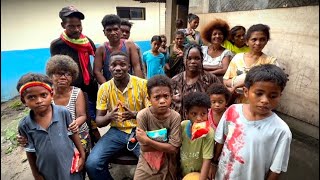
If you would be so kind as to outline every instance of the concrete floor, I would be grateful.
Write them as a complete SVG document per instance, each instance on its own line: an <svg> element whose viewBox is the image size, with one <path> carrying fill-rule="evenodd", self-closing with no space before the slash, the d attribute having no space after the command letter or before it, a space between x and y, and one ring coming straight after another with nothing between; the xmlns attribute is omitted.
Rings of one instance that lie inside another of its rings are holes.
<svg viewBox="0 0 320 180"><path fill-rule="evenodd" d="M282 174L280 180L319 180L319 142L318 140L292 130L293 135L293 139L291 145L291 149L289 163L287 172ZM135 166L127 166L112 164L112 169L111 167L110 172L114 178L114 180L121 180L126 177L130 177L132 178L134 174ZM102 133L105 133L109 128L100 129Z"/></svg>

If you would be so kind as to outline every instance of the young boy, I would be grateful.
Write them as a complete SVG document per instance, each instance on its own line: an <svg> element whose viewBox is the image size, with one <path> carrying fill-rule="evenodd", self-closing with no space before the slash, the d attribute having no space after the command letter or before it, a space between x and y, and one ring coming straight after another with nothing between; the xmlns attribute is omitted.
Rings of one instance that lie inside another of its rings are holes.
<svg viewBox="0 0 320 180"><path fill-rule="evenodd" d="M49 180L81 180L83 176L79 173L82 169L85 161L85 153L80 141L78 133L73 134L67 130L72 121L72 118L70 113L65 107L52 105L52 93L51 83L48 77L44 75L30 73L21 77L17 85L17 90L19 91L21 100L25 105L31 109L30 114L21 120L18 128L20 135L27 137L28 141L26 148L25 148L27 156L33 175L36 180L40 180L44 179ZM78 153L74 148L73 142L79 151L80 155L79 159L73 159L74 155ZM75 172L72 172L75 166ZM70 139L68 136L72 134Z"/></svg>
<svg viewBox="0 0 320 180"><path fill-rule="evenodd" d="M245 80L244 95L249 100L249 104L234 104L228 108L222 117L215 134L215 141L216 141L214 157L212 162L214 169L213 174L216 180L225 179L279 179L280 172L286 172L290 153L290 147L292 136L291 132L287 124L279 117L275 113L271 111L276 108L280 101L281 94L286 85L287 80L287 76L277 65L266 64L264 65L256 66L251 69L246 76Z"/></svg>
<svg viewBox="0 0 320 180"><path fill-rule="evenodd" d="M227 104L231 96L231 94L230 92L223 84L219 83L214 83L208 88L207 93L210 97L211 104L211 108L209 110L208 116L208 120L210 123L211 126L215 131L217 127L221 118L227 107Z"/></svg>
<svg viewBox="0 0 320 180"><path fill-rule="evenodd" d="M213 157L214 137L214 131L209 125L209 130L208 134L204 137L193 140L191 140L191 133L192 125L195 123L203 122L208 120L208 110L210 107L210 100L209 96L205 93L197 92L193 92L184 97L184 107L185 107L188 120L186 120L181 123L182 131L182 145L180 149L181 167L183 177L190 173L195 172L200 172L199 180L205 180L208 178L208 174L210 167L210 161Z"/></svg>
<svg viewBox="0 0 320 180"><path fill-rule="evenodd" d="M141 152L138 164L135 172L134 179L139 180L146 179L150 180L167 179L167 180L176 179L177 168L176 163L177 155L181 142L181 127L180 129L181 116L175 111L170 108L172 98L171 79L162 75L156 75L148 80L147 85L147 90L151 104L151 106L140 111L137 116L137 124L136 137L140 144Z"/></svg>

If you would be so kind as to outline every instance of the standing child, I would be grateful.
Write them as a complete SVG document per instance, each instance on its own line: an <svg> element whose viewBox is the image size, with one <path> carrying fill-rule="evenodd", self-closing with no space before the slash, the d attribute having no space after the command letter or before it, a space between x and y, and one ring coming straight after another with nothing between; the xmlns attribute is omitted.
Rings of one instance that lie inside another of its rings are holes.
<svg viewBox="0 0 320 180"><path fill-rule="evenodd" d="M211 104L211 108L209 110L208 116L208 120L210 123L211 126L215 131L217 127L221 118L227 107L227 104L231 96L231 94L227 88L222 84L218 83L214 83L208 88L207 93L210 97Z"/></svg>
<svg viewBox="0 0 320 180"><path fill-rule="evenodd" d="M138 164L135 172L134 179L139 180L145 179L152 180L165 180L176 179L177 168L176 163L177 155L181 142L181 127L180 129L181 116L175 111L170 108L172 96L171 79L163 75L157 75L148 80L147 85L147 90L149 97L149 99L152 105L140 111L137 116L137 121L138 123L136 133L136 137L140 144L141 152Z"/></svg>
<svg viewBox="0 0 320 180"><path fill-rule="evenodd" d="M21 77L17 85L17 89L19 92L22 103L31 109L30 113L20 121L18 129L21 136L27 137L28 141L26 148L25 148L27 156L33 175L36 180L67 180L81 180L82 176L79 172L83 169L85 158L85 153L80 141L78 132L73 134L67 130L72 121L71 113L64 107L51 104L53 93L50 80L47 76L39 74L33 74L29 73ZM79 151L79 152L74 148L74 144Z"/></svg>
<svg viewBox="0 0 320 180"><path fill-rule="evenodd" d="M147 79L149 79L155 75L159 75L164 74L165 58L165 56L161 53L159 51L160 45L161 47L162 40L160 36L155 35L155 36L152 37L151 42L151 47L152 49L143 53L143 61L145 65L146 75L147 73Z"/></svg>
<svg viewBox="0 0 320 180"><path fill-rule="evenodd" d="M280 117L271 111L276 108L279 103L282 92L286 85L287 79L287 75L276 65L267 64L253 67L246 76L245 81L244 95L248 98L250 104L236 104L229 107L224 114L217 128L215 136L216 143L214 157L212 163L216 180L227 179L279 179L280 173L286 172L290 153L290 146L292 138L291 132L288 126Z"/></svg>
<svg viewBox="0 0 320 180"><path fill-rule="evenodd" d="M195 172L200 172L198 179L203 180L207 180L210 167L210 161L213 157L214 139L214 130L208 125L208 131L205 137L200 138L192 140L192 134L195 134L192 131L194 125L198 123L205 122L208 120L208 110L210 107L210 98L206 93L202 92L193 92L184 97L184 105L186 112L188 120L186 120L181 123L182 131L182 145L180 149L181 166L182 174L183 178L190 173Z"/></svg>

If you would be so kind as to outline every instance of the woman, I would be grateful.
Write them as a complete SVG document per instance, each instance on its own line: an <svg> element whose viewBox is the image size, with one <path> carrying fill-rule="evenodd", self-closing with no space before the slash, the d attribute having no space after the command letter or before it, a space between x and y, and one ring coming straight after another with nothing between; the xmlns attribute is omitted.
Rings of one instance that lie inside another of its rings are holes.
<svg viewBox="0 0 320 180"><path fill-rule="evenodd" d="M222 78L226 71L230 62L230 60L233 54L227 49L226 49L222 46L223 42L227 39L229 31L229 26L224 20L220 19L215 19L206 25L201 32L201 37L202 35L203 40L209 44L209 46L202 46L202 51L204 55L203 66L204 70L215 75L222 81Z"/></svg>
<svg viewBox="0 0 320 180"><path fill-rule="evenodd" d="M246 44L245 37L246 30L245 27L241 26L235 26L230 30L229 35L230 33L228 40L225 40L223 44L223 48L224 47L229 50L234 54L246 52L249 52L250 49L249 48Z"/></svg>
<svg viewBox="0 0 320 180"><path fill-rule="evenodd" d="M182 105L183 103L183 96L187 95L191 92L206 92L209 86L213 83L221 83L217 77L213 74L209 73L203 71L202 65L203 61L203 56L200 45L193 44L185 48L184 57L184 61L185 71L178 74L173 78L173 99L172 108L181 114L183 119L182 120L186 119L186 113Z"/></svg>
<svg viewBox="0 0 320 180"><path fill-rule="evenodd" d="M245 53L239 53L235 55L230 64L223 78L223 82L233 95L236 99L231 100L237 103L247 103L247 98L243 94L243 90L244 82L247 72L254 66L265 64L274 64L278 65L276 58L267 55L262 52L263 49L269 40L270 38L270 30L269 26L262 24L253 25L248 29L246 37L246 42L249 47L249 52Z"/></svg>

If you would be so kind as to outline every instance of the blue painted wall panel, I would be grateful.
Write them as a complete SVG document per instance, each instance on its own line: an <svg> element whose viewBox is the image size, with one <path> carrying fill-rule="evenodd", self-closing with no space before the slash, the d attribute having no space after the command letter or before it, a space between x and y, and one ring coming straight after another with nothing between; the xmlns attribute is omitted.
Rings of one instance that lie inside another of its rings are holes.
<svg viewBox="0 0 320 180"><path fill-rule="evenodd" d="M1 51L1 102L6 101L18 95L18 93L16 89L16 85L20 77L24 74L30 72L41 73L45 74L45 67L46 63L50 56L49 48L42 48L40 49L19 50L9 51ZM150 41L136 41L140 48L142 53L150 49ZM92 64L93 59L91 59Z"/></svg>

